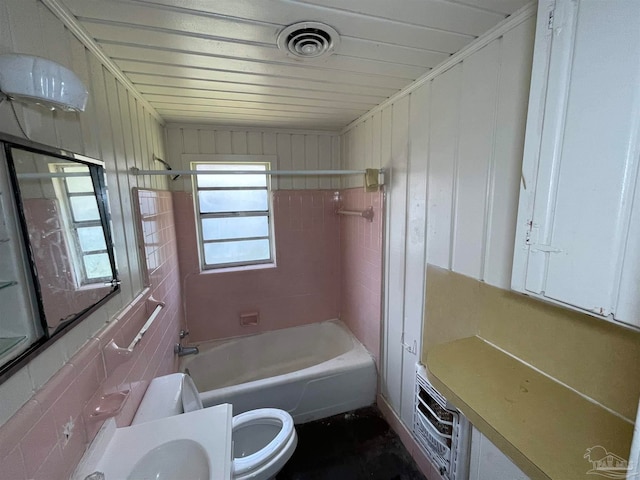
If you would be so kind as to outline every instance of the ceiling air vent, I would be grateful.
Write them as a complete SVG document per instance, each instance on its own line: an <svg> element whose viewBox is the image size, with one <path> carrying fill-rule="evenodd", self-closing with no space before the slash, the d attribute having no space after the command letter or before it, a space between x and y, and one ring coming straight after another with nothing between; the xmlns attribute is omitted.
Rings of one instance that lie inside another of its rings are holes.
<svg viewBox="0 0 640 480"><path fill-rule="evenodd" d="M277 43L280 49L300 59L315 60L332 54L340 43L340 38L338 32L331 27L322 23L309 21L307 22L300 22L289 26L283 29L278 36Z"/></svg>

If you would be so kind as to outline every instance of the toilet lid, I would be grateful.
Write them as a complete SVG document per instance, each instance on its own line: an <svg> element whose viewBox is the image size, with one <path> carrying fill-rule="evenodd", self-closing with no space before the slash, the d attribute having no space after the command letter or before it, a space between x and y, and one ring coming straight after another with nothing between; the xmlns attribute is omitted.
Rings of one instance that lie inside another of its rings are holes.
<svg viewBox="0 0 640 480"><path fill-rule="evenodd" d="M272 422L281 426L280 430L274 439L261 449L254 454L241 458L234 458L233 463L233 471L236 476L242 475L262 465L270 460L283 449L294 433L294 423L290 414L283 410L268 408L254 410L237 415L232 420L232 433L241 427L252 424L268 423Z"/></svg>

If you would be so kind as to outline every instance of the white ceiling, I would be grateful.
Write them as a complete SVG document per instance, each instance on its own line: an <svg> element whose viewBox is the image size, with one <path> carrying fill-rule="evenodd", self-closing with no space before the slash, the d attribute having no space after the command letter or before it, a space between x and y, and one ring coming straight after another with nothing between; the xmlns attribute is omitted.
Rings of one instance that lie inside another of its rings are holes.
<svg viewBox="0 0 640 480"><path fill-rule="evenodd" d="M167 122L198 123L325 129L340 129L418 78L526 4L526 0L62 0L82 26ZM301 21L319 21L334 27L341 35L341 44L332 56L313 62L297 60L276 48L277 35L283 27Z"/></svg>

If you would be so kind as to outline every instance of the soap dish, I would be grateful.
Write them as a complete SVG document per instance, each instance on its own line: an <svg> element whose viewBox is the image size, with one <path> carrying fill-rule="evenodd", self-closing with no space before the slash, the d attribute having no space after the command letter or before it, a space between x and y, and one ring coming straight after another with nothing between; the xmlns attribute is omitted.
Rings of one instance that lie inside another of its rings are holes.
<svg viewBox="0 0 640 480"><path fill-rule="evenodd" d="M99 396L95 401L90 402L88 409L89 417L92 420L100 420L115 416L120 413L130 393L130 390L124 390L122 391L114 392Z"/></svg>

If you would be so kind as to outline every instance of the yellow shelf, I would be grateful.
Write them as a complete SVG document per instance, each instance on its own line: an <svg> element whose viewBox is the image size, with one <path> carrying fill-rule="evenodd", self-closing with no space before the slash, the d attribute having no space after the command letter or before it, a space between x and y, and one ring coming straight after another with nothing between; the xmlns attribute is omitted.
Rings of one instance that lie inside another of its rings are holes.
<svg viewBox="0 0 640 480"><path fill-rule="evenodd" d="M628 459L634 425L494 347L478 337L470 337L433 347L427 357L427 370L429 379L442 394L462 411L473 424L533 479L572 480L599 477L587 473L593 466L585 456L589 448L600 445L610 452Z"/></svg>

